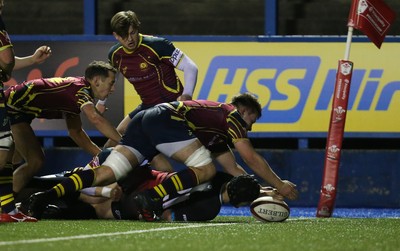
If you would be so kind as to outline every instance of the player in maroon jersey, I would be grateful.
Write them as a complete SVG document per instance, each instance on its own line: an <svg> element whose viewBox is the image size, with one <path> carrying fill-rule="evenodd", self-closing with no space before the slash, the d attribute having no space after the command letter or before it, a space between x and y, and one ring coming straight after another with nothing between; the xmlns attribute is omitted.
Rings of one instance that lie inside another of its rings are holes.
<svg viewBox="0 0 400 251"><path fill-rule="evenodd" d="M93 156L99 153L102 150L94 143L91 140L82 128L82 122L80 116L81 111L85 114L91 123L105 136L113 141L118 142L121 136L109 121L99 114L94 105L95 99L103 99L113 92L114 88L116 70L108 63L100 61L93 61L86 69L84 77L72 77L39 79L31 80L22 83L11 87L4 92L7 100L7 114L9 118L16 149L26 161L14 171L14 191L18 192L42 166L44 159L44 155L40 143L37 139L30 125L34 118L55 119L65 119L69 134L75 143Z"/></svg>
<svg viewBox="0 0 400 251"><path fill-rule="evenodd" d="M174 46L173 43L164 38L146 35L139 33L140 26L140 22L136 14L132 11L122 11L115 14L111 20L111 26L114 37L119 42L110 48L108 56L110 62L133 86L140 97L142 103L122 120L116 129L123 134L126 130L126 128L132 118L140 111L148 108L160 103L169 102L177 100L188 100L192 99L194 89L196 84L198 69L195 63L183 52ZM170 166L168 162L160 156L157 156L153 164L157 167L165 167ZM177 69L184 72L184 86L174 70ZM105 146L112 146L108 142Z"/></svg>
<svg viewBox="0 0 400 251"><path fill-rule="evenodd" d="M210 150L217 153L216 159L229 172L235 176L244 171L235 161L232 153L217 152L218 145L233 143L237 151L249 167L272 186L276 187L279 193L290 199L296 199L297 191L294 184L289 181L281 180L273 171L264 158L255 151L247 137L247 132L261 115L261 107L256 98L247 92L234 97L231 104L202 100L164 103L140 112L133 118L119 144L114 149L101 167L94 170L88 170L75 174L73 178L62 183L47 191L31 196L31 210L34 215L40 213L46 200L64 195L92 185L104 185L112 183L125 177L132 168L139 168L140 163L146 160L150 160L160 152L186 165L188 168L178 172L160 184L139 194L136 198L141 208L142 215L147 215L146 219L150 221L157 218L156 214L162 209L160 203L165 196L174 196L181 191L210 180L216 174L216 169L212 161ZM77 186L74 180L78 180L82 186Z"/></svg>
<svg viewBox="0 0 400 251"><path fill-rule="evenodd" d="M0 182L0 223L7 222L36 222L36 219L25 215L15 208L15 204L13 191L12 187L13 179L12 151L11 150L13 142L11 134L5 107L5 100L3 87L3 82L7 81L10 79L12 71L18 69L26 67L35 64L43 63L51 54L51 49L47 46L40 46L32 55L25 57L17 57L14 53L12 44L1 16L4 5L4 1L0 0Z"/></svg>

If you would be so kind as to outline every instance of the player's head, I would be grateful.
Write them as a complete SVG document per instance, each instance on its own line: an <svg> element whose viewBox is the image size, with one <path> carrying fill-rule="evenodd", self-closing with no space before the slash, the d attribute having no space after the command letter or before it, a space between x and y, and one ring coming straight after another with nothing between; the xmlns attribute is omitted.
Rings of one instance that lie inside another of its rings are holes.
<svg viewBox="0 0 400 251"><path fill-rule="evenodd" d="M259 197L260 191L260 186L256 179L251 176L247 174L245 174L233 178L228 182L227 187L227 191L229 198L230 204L236 207L242 206L250 203Z"/></svg>
<svg viewBox="0 0 400 251"><path fill-rule="evenodd" d="M105 78L109 77L110 75L110 73L114 73L114 76L117 72L117 70L110 64L106 62L102 61L92 61L87 67L85 71L85 78L88 79L92 79L97 76L99 76Z"/></svg>
<svg viewBox="0 0 400 251"><path fill-rule="evenodd" d="M90 83L93 94L95 98L103 100L109 96L115 89L116 74L117 70L108 63L103 61L92 61L88 66L85 71L85 79Z"/></svg>
<svg viewBox="0 0 400 251"><path fill-rule="evenodd" d="M233 104L237 109L241 115L242 117L246 122L248 126L247 130L251 130L252 124L253 124L257 121L256 120L260 118L262 114L262 110L261 105L253 94L246 92L247 93L240 94L233 97L231 104Z"/></svg>
<svg viewBox="0 0 400 251"><path fill-rule="evenodd" d="M131 11L120 11L113 16L110 22L112 31L123 38L127 38L129 35L129 29L132 27L136 32L139 28L141 23L138 18L135 12Z"/></svg>
<svg viewBox="0 0 400 251"><path fill-rule="evenodd" d="M255 95L248 92L244 92L246 93L239 94L233 97L231 103L236 107L244 106L250 109L255 113L257 114L257 118L260 118L262 114L262 110L261 105Z"/></svg>

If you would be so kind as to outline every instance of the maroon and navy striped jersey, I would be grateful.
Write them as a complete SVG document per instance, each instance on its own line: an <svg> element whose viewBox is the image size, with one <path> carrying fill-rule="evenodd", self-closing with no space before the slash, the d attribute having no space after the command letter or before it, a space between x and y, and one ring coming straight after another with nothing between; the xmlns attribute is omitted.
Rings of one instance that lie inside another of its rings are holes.
<svg viewBox="0 0 400 251"><path fill-rule="evenodd" d="M56 77L54 78L38 79L27 81L9 88L5 92L8 107L11 114L20 113L28 114L37 117L35 118L58 119L63 118L63 113L80 114L82 107L89 103L94 103L94 99L90 85L83 77L70 77L62 78Z"/></svg>
<svg viewBox="0 0 400 251"><path fill-rule="evenodd" d="M187 125L191 128L196 136L202 143L206 147L213 152L219 152L226 151L228 145L247 138L247 125L237 110L236 107L231 104L204 100L191 100L180 102L177 101L162 105L168 106L176 115L178 119L183 119L187 121Z"/></svg>
<svg viewBox="0 0 400 251"><path fill-rule="evenodd" d="M121 72L124 77L133 85L141 100L144 105L154 105L165 102L170 102L175 100L183 93L183 85L175 72L175 68L178 64L180 59L174 56L177 50L171 42L164 38L157 37L139 34L140 40L138 47L132 52L127 51L122 45L118 43L111 48L108 55L110 63Z"/></svg>

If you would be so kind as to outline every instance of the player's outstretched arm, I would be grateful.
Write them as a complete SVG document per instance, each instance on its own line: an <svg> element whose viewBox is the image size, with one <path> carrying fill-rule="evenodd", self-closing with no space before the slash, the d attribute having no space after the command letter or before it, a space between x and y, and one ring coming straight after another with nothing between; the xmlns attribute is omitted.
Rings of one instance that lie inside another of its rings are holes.
<svg viewBox="0 0 400 251"><path fill-rule="evenodd" d="M225 172L229 173L233 176L238 176L244 174L246 174L246 172L236 161L235 157L232 152L230 148L228 151L222 153L214 154L213 153L213 158L221 165Z"/></svg>
<svg viewBox="0 0 400 251"><path fill-rule="evenodd" d="M36 64L40 64L42 63L50 57L52 52L50 47L49 46L43 45L36 49L36 50L32 55L24 57L19 57L15 56L15 63L14 70L16 70L30 66Z"/></svg>
<svg viewBox="0 0 400 251"><path fill-rule="evenodd" d="M121 140L121 135L113 125L98 112L93 104L88 104L84 106L83 105L82 110L87 117L90 122L106 137L113 141L117 143Z"/></svg>
<svg viewBox="0 0 400 251"><path fill-rule="evenodd" d="M242 158L245 162L256 174L262 178L267 182L274 187L278 189L279 193L291 200L296 199L298 194L295 184L288 181L282 180L272 169L267 162L261 155L257 153L249 140L241 140L234 143L236 149L239 153Z"/></svg>
<svg viewBox="0 0 400 251"><path fill-rule="evenodd" d="M101 152L101 149L93 142L91 140L84 130L82 128L82 122L79 115L72 115L68 114L67 116L66 114L66 122L69 134L69 135L74 141L77 145L87 152L93 156L94 156Z"/></svg>

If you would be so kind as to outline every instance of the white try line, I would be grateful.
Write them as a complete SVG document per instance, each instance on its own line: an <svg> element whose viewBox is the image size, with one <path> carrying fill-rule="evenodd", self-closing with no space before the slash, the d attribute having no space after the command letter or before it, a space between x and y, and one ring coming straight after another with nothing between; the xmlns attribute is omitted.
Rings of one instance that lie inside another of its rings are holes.
<svg viewBox="0 0 400 251"><path fill-rule="evenodd" d="M118 235L128 235L133 234L153 232L162 231L167 231L180 229L197 228L206 227L223 226L236 224L238 223L209 223L207 224L200 224L188 225L172 227L159 228L144 230L135 230L123 232L104 233L84 235L69 236L63 237L34 239L29 240L7 241L0 241L0 246L6 246L20 244L27 244L49 242L53 242L69 240L84 239L113 236Z"/></svg>

